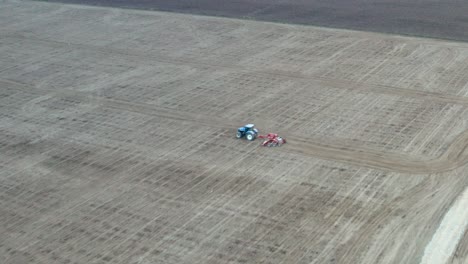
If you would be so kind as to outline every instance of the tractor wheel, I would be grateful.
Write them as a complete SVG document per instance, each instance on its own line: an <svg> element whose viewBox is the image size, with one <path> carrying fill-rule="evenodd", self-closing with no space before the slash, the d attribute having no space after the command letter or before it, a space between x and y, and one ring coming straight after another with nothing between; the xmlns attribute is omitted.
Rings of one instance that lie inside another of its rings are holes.
<svg viewBox="0 0 468 264"><path fill-rule="evenodd" d="M242 137L242 133L241 132L237 132L236 134L236 138L240 139Z"/></svg>
<svg viewBox="0 0 468 264"><path fill-rule="evenodd" d="M247 134L246 137L247 140L251 141L255 139L255 138L253 134Z"/></svg>

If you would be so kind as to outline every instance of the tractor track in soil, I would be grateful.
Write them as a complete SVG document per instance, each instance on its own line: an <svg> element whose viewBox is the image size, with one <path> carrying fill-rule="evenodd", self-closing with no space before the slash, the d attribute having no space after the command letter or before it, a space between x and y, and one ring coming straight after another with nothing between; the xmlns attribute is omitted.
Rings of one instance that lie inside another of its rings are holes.
<svg viewBox="0 0 468 264"><path fill-rule="evenodd" d="M152 55L145 52L134 50L125 50L113 47L102 47L94 45L71 43L54 40L47 40L36 37L22 35L18 34L7 33L0 36L4 39L12 39L16 41L34 41L39 43L43 42L50 46L58 48L72 48L75 50L88 50L102 54L124 56L138 59L138 61L153 61L166 63L183 65L202 66L233 70L246 73L280 77L287 79L301 79L315 82L318 84L330 85L336 88L363 92L367 92L412 98L443 103L448 103L468 106L468 97L463 97L435 92L402 88L389 85L385 85L372 83L366 83L350 80L333 79L325 77L296 72L281 71L275 70L261 70L257 68L246 65L240 66L218 63L214 64L202 60L192 59L183 59L162 54ZM431 45L431 43L425 43L422 45Z"/></svg>
<svg viewBox="0 0 468 264"><path fill-rule="evenodd" d="M468 148L468 44L370 33L164 13L11 0L7 0L0 16L5 29L0 35L0 121L0 229L5 238L0 245L0 253L8 263L168 263L358 263L465 263L467 258L466 208ZM246 123L255 123L262 133L275 132L289 141L279 148L262 148L260 138L254 142L235 139L236 128Z"/></svg>
<svg viewBox="0 0 468 264"><path fill-rule="evenodd" d="M316 139L293 134L282 131L276 131L288 140L288 143L281 148L283 151L294 154L347 163L360 166L396 172L415 174L440 173L453 170L468 163L468 129L458 135L448 148L446 152L436 159L420 159L410 155L386 152L379 151L367 148L363 148L352 143L344 145L336 145L320 142ZM8 80L0 80L0 85L13 87L27 92L36 91L57 97L74 98L90 104L127 111L177 120L197 123L206 126L227 130L238 127L241 122L232 120L223 119L174 110L154 105L104 98L91 95L85 92L74 91L67 89L60 90L34 87L30 85ZM459 103L468 104L468 99L460 98ZM452 97L442 97L441 100L447 100L453 103ZM419 94L420 92L411 91L410 93ZM428 98L432 98L432 93L429 94Z"/></svg>

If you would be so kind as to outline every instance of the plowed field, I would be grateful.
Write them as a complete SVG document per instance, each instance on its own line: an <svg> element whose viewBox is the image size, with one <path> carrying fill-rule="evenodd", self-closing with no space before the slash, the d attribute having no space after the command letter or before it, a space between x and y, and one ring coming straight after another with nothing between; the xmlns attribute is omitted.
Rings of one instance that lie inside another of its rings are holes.
<svg viewBox="0 0 468 264"><path fill-rule="evenodd" d="M87 263L139 264L148 263L432 263L468 263L468 241L468 44L343 30L165 13L9 0L0 3L0 252L0 263ZM254 122L261 133L277 132L289 141L279 148L262 148L260 139L252 142L235 139L236 128Z"/></svg>

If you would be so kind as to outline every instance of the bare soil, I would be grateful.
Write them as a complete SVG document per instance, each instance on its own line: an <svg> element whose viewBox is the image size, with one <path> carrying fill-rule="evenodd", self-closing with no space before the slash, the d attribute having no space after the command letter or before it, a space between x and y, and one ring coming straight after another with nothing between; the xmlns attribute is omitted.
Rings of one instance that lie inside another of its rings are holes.
<svg viewBox="0 0 468 264"><path fill-rule="evenodd" d="M468 44L353 31L168 13L8 0L0 8L0 201L0 263L124 263L370 263L464 263L468 260L466 205L468 181ZM262 148L259 140L251 142L235 139L236 128L247 123L255 123L262 133L278 132L289 141L279 148Z"/></svg>

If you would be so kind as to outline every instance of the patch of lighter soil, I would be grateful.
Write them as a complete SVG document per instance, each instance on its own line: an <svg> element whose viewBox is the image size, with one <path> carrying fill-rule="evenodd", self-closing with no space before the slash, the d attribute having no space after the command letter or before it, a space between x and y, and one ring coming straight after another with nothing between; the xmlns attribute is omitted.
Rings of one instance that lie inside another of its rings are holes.
<svg viewBox="0 0 468 264"><path fill-rule="evenodd" d="M464 192L457 199L446 215L444 217L439 227L429 243L426 247L422 259L421 264L442 264L447 262L453 253L468 225L468 188L465 188Z"/></svg>

